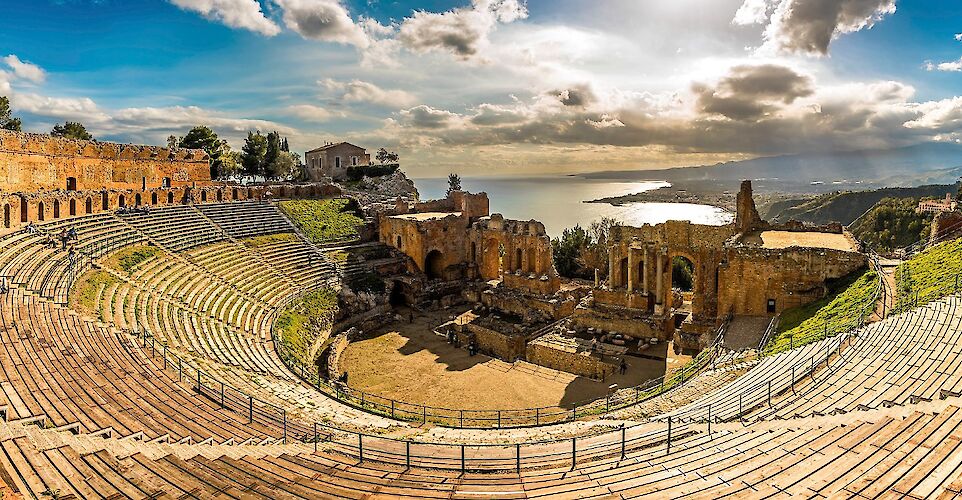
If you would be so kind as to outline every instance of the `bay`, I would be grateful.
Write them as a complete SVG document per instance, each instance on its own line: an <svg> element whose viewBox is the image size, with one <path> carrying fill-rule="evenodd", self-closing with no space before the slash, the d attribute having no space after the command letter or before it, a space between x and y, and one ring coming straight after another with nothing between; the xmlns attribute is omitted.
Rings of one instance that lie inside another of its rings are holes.
<svg viewBox="0 0 962 500"><path fill-rule="evenodd" d="M612 217L624 224L637 226L662 223L668 220L689 220L698 224L721 225L731 222L733 215L729 212L714 206L683 203L630 203L619 206L602 203L583 203L590 200L653 190L670 184L662 181L619 181L590 179L574 176L549 177L462 177L462 189L472 192L487 192L489 199L491 213L502 213L506 218L524 220L534 219L543 222L549 235L558 237L564 229L578 225L584 227L603 217ZM447 189L447 178L414 178L422 200L443 198Z"/></svg>

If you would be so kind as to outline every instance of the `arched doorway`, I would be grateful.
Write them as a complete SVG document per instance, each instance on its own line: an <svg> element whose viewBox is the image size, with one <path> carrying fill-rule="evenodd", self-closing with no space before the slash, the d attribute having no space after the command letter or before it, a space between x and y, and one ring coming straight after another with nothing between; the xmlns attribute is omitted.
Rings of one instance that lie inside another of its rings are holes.
<svg viewBox="0 0 962 500"><path fill-rule="evenodd" d="M672 258L672 276L672 288L684 292L691 292L694 290L695 278L695 272L694 265L691 260L686 257L678 255Z"/></svg>
<svg viewBox="0 0 962 500"><path fill-rule="evenodd" d="M109 201L108 194L107 192L103 192L101 197L102 199L102 210L106 211L107 210L109 209Z"/></svg>
<svg viewBox="0 0 962 500"><path fill-rule="evenodd" d="M443 254L438 250L432 250L427 255L425 259L424 271L428 278L433 280L443 278L444 262Z"/></svg>
<svg viewBox="0 0 962 500"><path fill-rule="evenodd" d="M56 219L60 217L60 203L59 199L55 199L53 203L53 218Z"/></svg>
<svg viewBox="0 0 962 500"><path fill-rule="evenodd" d="M400 281L394 281L393 284L390 295L389 300L390 305L396 307L402 306L406 306L408 303L407 299L404 293L403 283Z"/></svg>
<svg viewBox="0 0 962 500"><path fill-rule="evenodd" d="M76 191L77 189L77 181L75 177L67 177L66 182L66 190L69 191Z"/></svg>
<svg viewBox="0 0 962 500"><path fill-rule="evenodd" d="M237 192L237 188L234 188L230 190L230 197L232 200L237 201L237 197L238 193Z"/></svg>
<svg viewBox="0 0 962 500"><path fill-rule="evenodd" d="M471 242L470 259L471 262L477 262L477 245L475 242Z"/></svg>
<svg viewBox="0 0 962 500"><path fill-rule="evenodd" d="M395 245L397 249L402 249L402 236L398 235L396 238L396 245Z"/></svg>
<svg viewBox="0 0 962 500"><path fill-rule="evenodd" d="M137 193L135 196L135 200L134 205L135 207L139 207L140 206L142 202L142 198L140 193Z"/></svg>
<svg viewBox="0 0 962 500"><path fill-rule="evenodd" d="M173 204L174 200L174 193L172 192L168 192L167 195L167 203L169 204Z"/></svg>
<svg viewBox="0 0 962 500"><path fill-rule="evenodd" d="M222 202L223 200L223 194L222 190L218 189L216 193L216 198L217 202Z"/></svg>
<svg viewBox="0 0 962 500"><path fill-rule="evenodd" d="M201 194L201 202L206 202L207 200L207 193L206 191L202 191Z"/></svg>
<svg viewBox="0 0 962 500"><path fill-rule="evenodd" d="M22 224L28 222L28 205L27 201L25 197L21 196L20 199L20 220Z"/></svg>
<svg viewBox="0 0 962 500"><path fill-rule="evenodd" d="M91 214L92 212L92 198L88 197L85 202L85 213L87 214Z"/></svg>
<svg viewBox="0 0 962 500"><path fill-rule="evenodd" d="M516 265L515 270L519 271L523 271L523 252L521 248L517 248L515 254L516 252L516 256L515 261Z"/></svg>
<svg viewBox="0 0 962 500"><path fill-rule="evenodd" d="M69 215L71 216L75 216L76 214L76 199L71 198L69 201Z"/></svg>
<svg viewBox="0 0 962 500"><path fill-rule="evenodd" d="M125 196L122 194L118 196L118 207L125 207Z"/></svg>
<svg viewBox="0 0 962 500"><path fill-rule="evenodd" d="M5 204L4 207L4 227L6 228L10 228L11 226L11 208L9 204Z"/></svg>
<svg viewBox="0 0 962 500"><path fill-rule="evenodd" d="M45 207L43 202L42 201L38 203L37 210L37 220L40 221L44 221L45 219Z"/></svg>
<svg viewBox="0 0 962 500"><path fill-rule="evenodd" d="M157 205L158 201L158 197L156 192L152 192L154 193L151 193L151 205Z"/></svg>

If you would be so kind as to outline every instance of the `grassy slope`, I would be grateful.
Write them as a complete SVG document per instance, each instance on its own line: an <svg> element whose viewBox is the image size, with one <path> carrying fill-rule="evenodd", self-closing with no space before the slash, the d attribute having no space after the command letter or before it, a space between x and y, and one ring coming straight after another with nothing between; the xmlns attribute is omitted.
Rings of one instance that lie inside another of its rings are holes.
<svg viewBox="0 0 962 500"><path fill-rule="evenodd" d="M363 219L357 216L351 206L351 200L345 199L335 199L331 200L294 200L281 202L280 207L314 243L326 243L341 240L351 239L357 236L359 228L363 223Z"/></svg>
<svg viewBox="0 0 962 500"><path fill-rule="evenodd" d="M101 316L97 299L100 287L108 288L114 284L119 284L120 282L116 277L104 271L98 270L89 270L81 275L74 284L70 292L69 303L70 307L84 314L104 320Z"/></svg>
<svg viewBox="0 0 962 500"><path fill-rule="evenodd" d="M337 291L330 289L322 289L310 293L295 301L279 315L276 325L277 332L282 342L289 346L293 354L304 364L309 366L313 364L312 348L322 336L325 340L329 336L337 306Z"/></svg>
<svg viewBox="0 0 962 500"><path fill-rule="evenodd" d="M297 236L292 233L280 233L276 234L257 236L246 239L244 242L248 247L256 248L269 245L278 242L294 242L298 241Z"/></svg>
<svg viewBox="0 0 962 500"><path fill-rule="evenodd" d="M124 248L114 253L107 258L104 263L108 267L121 270L127 274L131 274L142 264L163 253L159 248L148 245L146 246L137 246Z"/></svg>
<svg viewBox="0 0 962 500"><path fill-rule="evenodd" d="M962 274L962 238L938 244L916 255L898 267L896 274L897 286L897 299L896 310L903 310L911 307L917 293L919 305L944 297L955 292L956 276Z"/></svg>
<svg viewBox="0 0 962 500"><path fill-rule="evenodd" d="M828 296L807 305L787 310L781 316L778 332L771 340L765 351L772 353L787 350L794 344L795 347L823 339L827 330L831 334L853 329L863 311L871 310L875 303L874 295L878 281L877 274L871 270L862 270L854 273L832 284Z"/></svg>

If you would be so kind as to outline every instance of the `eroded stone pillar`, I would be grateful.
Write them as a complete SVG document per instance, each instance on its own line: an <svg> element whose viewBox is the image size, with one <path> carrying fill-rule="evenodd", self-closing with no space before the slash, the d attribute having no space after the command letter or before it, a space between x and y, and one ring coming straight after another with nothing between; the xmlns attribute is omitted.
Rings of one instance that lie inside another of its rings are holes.
<svg viewBox="0 0 962 500"><path fill-rule="evenodd" d="M643 251L642 258L643 256L642 265L642 292L646 295L650 295L648 266L649 264L649 253L650 249L647 244L643 246L642 253Z"/></svg>
<svg viewBox="0 0 962 500"><path fill-rule="evenodd" d="M627 275L627 291L629 294L633 293L634 287L634 253L633 249L629 245L627 252L628 252L627 259L628 264Z"/></svg>
<svg viewBox="0 0 962 500"><path fill-rule="evenodd" d="M615 247L613 244L609 249L609 268L608 272L609 280L608 278L609 289L611 290L615 289Z"/></svg>
<svg viewBox="0 0 962 500"><path fill-rule="evenodd" d="M655 304L663 304L663 282L664 260L661 252L656 252L656 297Z"/></svg>

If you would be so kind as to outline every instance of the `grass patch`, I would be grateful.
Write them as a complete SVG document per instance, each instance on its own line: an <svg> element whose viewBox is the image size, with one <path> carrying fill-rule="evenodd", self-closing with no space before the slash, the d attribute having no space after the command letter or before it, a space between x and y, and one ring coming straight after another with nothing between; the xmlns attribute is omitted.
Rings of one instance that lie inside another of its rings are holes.
<svg viewBox="0 0 962 500"><path fill-rule="evenodd" d="M873 308L876 301L875 293L878 285L878 275L874 270L865 269L829 283L829 294L825 297L809 304L784 311L781 316L777 333L773 336L765 350L768 354L773 354L806 344L824 339L827 333L830 335L853 329L861 315L867 310Z"/></svg>
<svg viewBox="0 0 962 500"><path fill-rule="evenodd" d="M138 266L162 253L160 249L154 246L149 245L145 246L137 246L124 248L116 252L107 259L105 263L108 267L121 270L129 275L133 273Z"/></svg>
<svg viewBox="0 0 962 500"><path fill-rule="evenodd" d="M244 240L245 245L252 248L256 248L282 242L295 242L299 240L296 235L292 233L279 233L275 234L265 235L252 237Z"/></svg>
<svg viewBox="0 0 962 500"><path fill-rule="evenodd" d="M956 277L962 274L962 238L950 241L944 242L927 249L901 264L896 271L897 292L896 311L905 311L915 306L916 294L920 305L945 297L956 292Z"/></svg>
<svg viewBox="0 0 962 500"><path fill-rule="evenodd" d="M328 200L296 200L284 201L280 203L280 208L304 233L313 243L325 243L356 238L359 233L359 229L364 223L363 219L359 216L357 204L354 200L341 198Z"/></svg>
<svg viewBox="0 0 962 500"><path fill-rule="evenodd" d="M99 270L89 270L82 274L75 282L70 292L69 307L89 316L97 317L100 321L105 321L101 314L98 300L98 292L102 285L106 290L115 284L120 284L120 280L105 271Z"/></svg>
<svg viewBox="0 0 962 500"><path fill-rule="evenodd" d="M322 289L310 293L294 301L279 315L276 325L276 330L280 340L288 347L290 352L302 363L308 366L313 365L315 355L319 351L318 347L329 338L337 309L337 291L332 289Z"/></svg>

